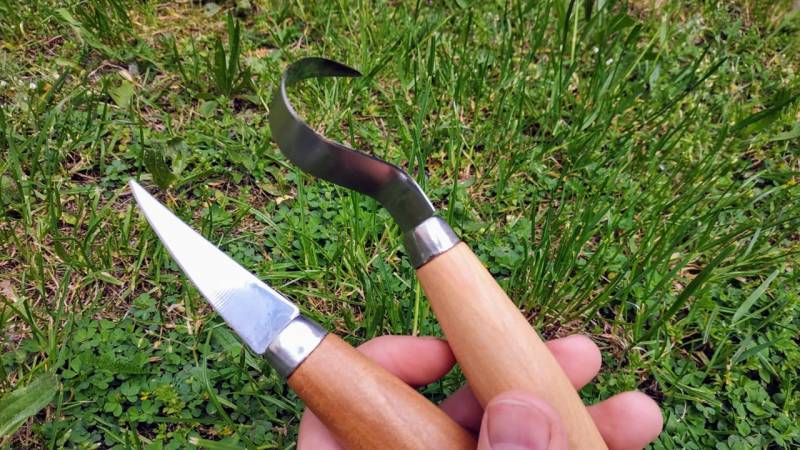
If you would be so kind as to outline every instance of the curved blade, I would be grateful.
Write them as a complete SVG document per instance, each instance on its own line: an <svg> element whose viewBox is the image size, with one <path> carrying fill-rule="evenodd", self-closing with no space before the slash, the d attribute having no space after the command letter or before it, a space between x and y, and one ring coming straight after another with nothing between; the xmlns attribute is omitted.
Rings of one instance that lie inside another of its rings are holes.
<svg viewBox="0 0 800 450"><path fill-rule="evenodd" d="M184 223L137 183L132 180L128 182L140 208L163 244L183 271L215 310L238 335L254 353L263 354L276 335L294 318L299 314L298 308L279 293L268 286Z"/></svg>
<svg viewBox="0 0 800 450"><path fill-rule="evenodd" d="M286 88L304 79L316 77L356 77L362 75L355 70L340 63L322 58L304 58L290 65L284 73L271 103L269 118L273 138L285 156L304 171L315 176L375 198L387 209L403 231L409 230L434 214L435 210L430 201L411 176L398 167L375 157L357 151L342 144L332 141L317 133L298 116L287 97Z"/></svg>

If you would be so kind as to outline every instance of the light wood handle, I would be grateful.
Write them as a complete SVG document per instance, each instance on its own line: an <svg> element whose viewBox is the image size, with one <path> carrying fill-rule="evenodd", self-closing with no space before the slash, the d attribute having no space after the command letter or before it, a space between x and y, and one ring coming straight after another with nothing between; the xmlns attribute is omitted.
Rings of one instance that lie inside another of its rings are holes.
<svg viewBox="0 0 800 450"><path fill-rule="evenodd" d="M592 450L607 448L593 421L576 391L554 357L518 309L466 244L461 243L431 260L417 270L418 277L452 349L473 391L481 404L485 406L496 395L512 389L528 391L548 401L559 413L566 427L571 449Z"/></svg>
<svg viewBox="0 0 800 450"><path fill-rule="evenodd" d="M288 379L288 383L335 436L340 444L350 450L371 449L407 449L414 450L433 449L474 450L476 446L474 436L458 425L440 409L411 387L386 371L335 335L329 334Z"/></svg>

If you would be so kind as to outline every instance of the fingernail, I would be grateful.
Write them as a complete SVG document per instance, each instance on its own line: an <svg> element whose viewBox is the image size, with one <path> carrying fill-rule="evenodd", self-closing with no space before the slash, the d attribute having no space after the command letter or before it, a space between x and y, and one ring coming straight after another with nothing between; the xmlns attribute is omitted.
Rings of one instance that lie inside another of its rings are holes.
<svg viewBox="0 0 800 450"><path fill-rule="evenodd" d="M487 413L489 441L493 450L546 450L550 440L550 425L548 417L538 408L533 404L510 399L490 404Z"/></svg>

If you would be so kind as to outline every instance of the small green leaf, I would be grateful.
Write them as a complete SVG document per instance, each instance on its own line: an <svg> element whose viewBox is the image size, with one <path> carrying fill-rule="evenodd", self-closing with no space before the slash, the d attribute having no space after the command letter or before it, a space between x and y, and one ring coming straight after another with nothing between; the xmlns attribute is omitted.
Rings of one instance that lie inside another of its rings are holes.
<svg viewBox="0 0 800 450"><path fill-rule="evenodd" d="M196 446L200 448L211 450L238 450L246 448L238 444L229 440L227 441L215 441L201 438L197 437L189 437L189 443Z"/></svg>
<svg viewBox="0 0 800 450"><path fill-rule="evenodd" d="M133 84L126 80L123 80L120 86L115 87L110 89L109 93L116 104L121 108L127 108L130 104L131 99L134 93L134 88Z"/></svg>
<svg viewBox="0 0 800 450"><path fill-rule="evenodd" d="M166 189L176 178L167 164L162 155L152 149L146 149L144 153L144 163L145 167L152 176L154 181L159 188Z"/></svg>
<svg viewBox="0 0 800 450"><path fill-rule="evenodd" d="M206 101L201 104L199 108L199 112L202 116L207 118L212 116L217 110L219 106L216 101Z"/></svg>
<svg viewBox="0 0 800 450"><path fill-rule="evenodd" d="M56 377L50 374L39 376L26 386L16 389L0 399L0 436L10 435L27 419L37 413L51 402L57 391L58 385Z"/></svg>

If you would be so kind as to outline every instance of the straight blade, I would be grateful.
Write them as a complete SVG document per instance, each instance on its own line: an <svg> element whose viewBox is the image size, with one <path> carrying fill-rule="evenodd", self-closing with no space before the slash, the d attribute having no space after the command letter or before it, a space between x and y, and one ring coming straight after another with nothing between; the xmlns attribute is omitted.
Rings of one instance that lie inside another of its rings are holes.
<svg viewBox="0 0 800 450"><path fill-rule="evenodd" d="M264 354L269 344L286 325L299 314L298 308L281 294L271 288L183 222L132 179L129 184L141 210L165 247L182 270L216 311L239 336L252 351L258 354Z"/></svg>

